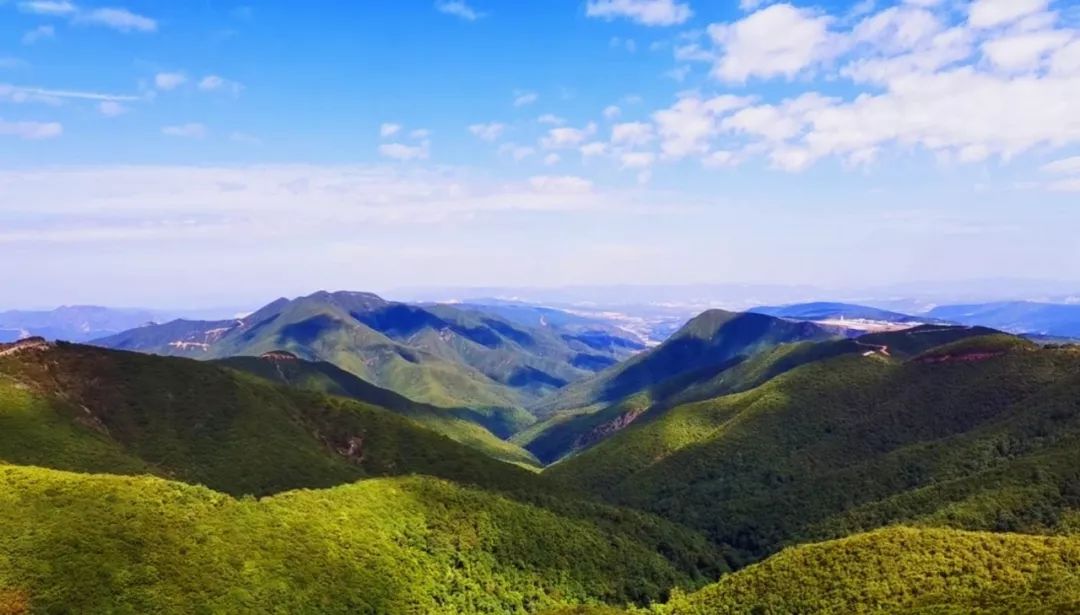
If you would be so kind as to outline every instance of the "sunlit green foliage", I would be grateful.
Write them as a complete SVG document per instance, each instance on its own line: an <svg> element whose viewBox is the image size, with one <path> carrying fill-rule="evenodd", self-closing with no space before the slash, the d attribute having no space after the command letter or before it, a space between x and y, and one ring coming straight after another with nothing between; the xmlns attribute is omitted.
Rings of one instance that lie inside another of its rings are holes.
<svg viewBox="0 0 1080 615"><path fill-rule="evenodd" d="M35 612L228 613L490 613L532 612L555 605L603 601L618 604L662 600L671 586L697 586L705 580L677 567L657 551L682 547L684 556L693 553L692 544L640 540L655 530L639 523L646 518L612 511L608 520L594 522L581 514L565 514L442 481L425 478L374 479L326 490L289 492L258 501L248 498L238 500L206 489L151 478L72 474L35 468L0 466L0 596L22 596ZM612 529L617 518L630 532Z"/></svg>
<svg viewBox="0 0 1080 615"><path fill-rule="evenodd" d="M704 531L717 543L730 546L742 561L753 561L787 544L831 538L903 521L978 529L1042 532L1066 531L1080 503L1080 354L1064 350L1035 350L1031 345L992 340L947 348L948 361L898 360L876 354L847 356L806 365L747 392L682 406L651 422L634 427L546 471L546 475L613 502L648 510Z"/></svg>
<svg viewBox="0 0 1080 615"><path fill-rule="evenodd" d="M892 528L830 542L790 548L763 562L745 569L695 593L675 596L670 603L654 610L661 615L882 613L966 614L1063 613L1080 612L1080 537L1040 537L1011 534L972 533L952 530Z"/></svg>

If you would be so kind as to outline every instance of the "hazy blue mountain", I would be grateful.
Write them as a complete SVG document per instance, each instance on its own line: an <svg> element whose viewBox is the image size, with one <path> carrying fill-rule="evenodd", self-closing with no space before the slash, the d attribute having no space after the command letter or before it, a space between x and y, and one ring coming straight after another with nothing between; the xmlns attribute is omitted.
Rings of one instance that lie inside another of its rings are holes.
<svg viewBox="0 0 1080 615"><path fill-rule="evenodd" d="M814 321L841 319L857 319L897 323L918 323L925 322L925 318L867 306L847 303L833 302L812 302L779 306L762 306L754 308L748 311L788 319Z"/></svg>
<svg viewBox="0 0 1080 615"><path fill-rule="evenodd" d="M143 325L159 317L159 313L142 309L129 309L94 306L65 306L50 310L16 310L0 312L0 341L13 341L22 337L35 336L72 341L83 341L112 334Z"/></svg>
<svg viewBox="0 0 1080 615"><path fill-rule="evenodd" d="M990 327L1014 333L1039 335L1043 336L1075 338L1080 337L1080 304L1057 304L1017 301L959 305L948 305L936 307L928 312L928 316L969 325L977 325Z"/></svg>

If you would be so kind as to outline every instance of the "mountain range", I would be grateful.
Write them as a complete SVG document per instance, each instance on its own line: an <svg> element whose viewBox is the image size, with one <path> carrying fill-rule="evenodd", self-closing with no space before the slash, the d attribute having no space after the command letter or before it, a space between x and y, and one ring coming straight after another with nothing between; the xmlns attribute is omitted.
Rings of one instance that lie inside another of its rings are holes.
<svg viewBox="0 0 1080 615"><path fill-rule="evenodd" d="M558 613L932 613L1077 612L1080 608L1080 347L1063 343L1044 344L994 329L837 303L746 311L705 310L657 346L594 314L514 303L403 304L365 293L320 293L276 301L242 319L149 324L84 345L33 338L0 345L0 613L123 612ZM868 333L827 324L839 317L897 325Z"/></svg>
<svg viewBox="0 0 1080 615"><path fill-rule="evenodd" d="M618 362L644 346L633 336L598 323L593 328L578 320L569 322L547 321L531 326L489 313L448 305L415 305L385 301L372 293L322 292L300 298L276 300L244 318L227 321L180 321L148 326L96 340L92 343L111 348L203 359L261 355L273 351L288 351L305 360L329 362L373 384L395 391L416 401L444 407L470 407L480 424L499 436L508 436L535 420L523 407L552 391Z"/></svg>

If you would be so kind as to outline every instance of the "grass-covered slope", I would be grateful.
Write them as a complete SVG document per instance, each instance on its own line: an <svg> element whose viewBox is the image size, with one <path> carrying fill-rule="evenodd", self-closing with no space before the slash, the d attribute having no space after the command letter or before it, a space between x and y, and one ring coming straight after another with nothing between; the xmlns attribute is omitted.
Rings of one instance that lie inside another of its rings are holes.
<svg viewBox="0 0 1080 615"><path fill-rule="evenodd" d="M550 477L612 501L650 511L697 528L749 561L767 555L785 544L836 537L897 522L916 522L973 529L1052 531L1061 528L1080 505L1080 352L1039 348L1008 336L982 336L959 341L905 360L873 352L809 363L749 391L680 406L649 422L635 426L546 471Z"/></svg>
<svg viewBox="0 0 1080 615"><path fill-rule="evenodd" d="M219 365L249 373L274 382L312 391L351 398L364 403L377 406L414 420L439 433L504 461L532 466L537 465L537 460L524 449L499 438L479 425L484 419L473 410L466 408L451 409L437 407L412 401L392 391L375 386L329 363L304 361L288 353L277 352L258 357L236 357L214 361Z"/></svg>
<svg viewBox="0 0 1080 615"><path fill-rule="evenodd" d="M58 343L0 350L0 461L88 472L150 473L204 485L233 494L265 494L303 487L326 487L370 476L421 473L489 486L516 486L533 477L528 471L505 464L440 435L411 420L370 404L294 389L208 363Z"/></svg>
<svg viewBox="0 0 1080 615"><path fill-rule="evenodd" d="M374 479L321 491L295 491L260 500L235 498L203 488L147 477L92 476L34 468L0 465L0 607L4 612L153 613L528 613L563 604L648 602L666 598L668 588L701 586L704 574L719 574L702 540L646 517L585 506L561 512L431 478ZM680 555L664 557L673 548Z"/></svg>
<svg viewBox="0 0 1080 615"><path fill-rule="evenodd" d="M915 529L899 527L876 531L834 541L791 548L690 595L678 595L655 612L665 615L808 614L854 613L992 614L1035 613L1051 614L1080 612L1080 537L1045 537L936 529Z"/></svg>

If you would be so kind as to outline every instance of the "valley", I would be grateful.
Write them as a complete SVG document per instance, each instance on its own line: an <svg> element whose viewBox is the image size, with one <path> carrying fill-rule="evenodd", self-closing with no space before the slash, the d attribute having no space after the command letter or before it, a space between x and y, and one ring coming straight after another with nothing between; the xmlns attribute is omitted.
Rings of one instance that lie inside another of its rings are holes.
<svg viewBox="0 0 1080 615"><path fill-rule="evenodd" d="M272 304L232 321L178 321L145 325L83 345L34 337L0 347L0 470L7 500L0 544L0 600L44 612L56 607L179 611L190 601L235 613L318 604L318 612L615 612L632 606L662 613L728 613L943 608L960 612L991 601L1009 609L1038 597L1061 610L1078 603L1080 494L1080 349L1042 344L995 330L844 307L840 318L833 304L785 308L785 316L709 309L656 345L609 321L529 304L403 304L364 293L318 293ZM56 592L60 545L86 555L59 568L86 581ZM870 333L825 322L849 316L894 323ZM996 575L1005 563L1047 571L1041 577ZM61 506L67 513L41 525L33 512ZM243 551L246 571L238 577L229 560ZM907 583L930 573L941 583ZM17 540L33 526L37 543ZM390 575L390 561L410 562Z"/></svg>

